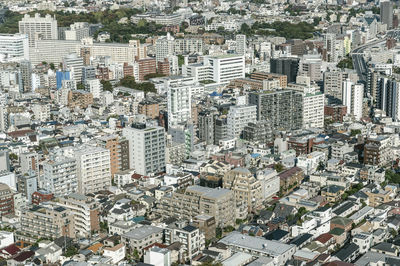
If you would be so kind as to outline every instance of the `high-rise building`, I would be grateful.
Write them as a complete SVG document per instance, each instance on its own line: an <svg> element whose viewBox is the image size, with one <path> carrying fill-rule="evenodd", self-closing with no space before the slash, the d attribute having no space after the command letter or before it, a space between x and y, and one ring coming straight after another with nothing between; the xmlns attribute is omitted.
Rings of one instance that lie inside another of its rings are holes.
<svg viewBox="0 0 400 266"><path fill-rule="evenodd" d="M191 85L182 85L180 84L172 85L172 83L168 90L167 94L168 100L167 106L168 110L168 127L176 126L181 123L185 123L191 119L191 113L192 109L191 102Z"/></svg>
<svg viewBox="0 0 400 266"><path fill-rule="evenodd" d="M387 1L381 1L380 4L380 16L382 24L386 24L387 25L387 29L392 29L393 27L393 3L389 0L385 0Z"/></svg>
<svg viewBox="0 0 400 266"><path fill-rule="evenodd" d="M257 121L254 123L252 122L247 125L243 130L243 139L247 140L248 141L264 143L271 142L273 139L272 128L271 130L270 124L266 121Z"/></svg>
<svg viewBox="0 0 400 266"><path fill-rule="evenodd" d="M47 191L53 193L55 197L63 196L77 191L77 167L75 159L62 156L53 155L52 157L43 164L43 174L41 180L41 187Z"/></svg>
<svg viewBox="0 0 400 266"><path fill-rule="evenodd" d="M130 168L136 171L136 173L143 175L147 175L161 172L165 170L165 131L163 127L153 126L149 127L144 124L132 124L132 126L123 129L123 136L129 141L129 154Z"/></svg>
<svg viewBox="0 0 400 266"><path fill-rule="evenodd" d="M26 14L19 23L19 33L27 34L29 39L29 46L33 47L36 41L40 39L45 40L57 40L58 38L57 20L49 15L49 14L42 18L37 12L34 17L29 16L31 15Z"/></svg>
<svg viewBox="0 0 400 266"><path fill-rule="evenodd" d="M97 192L103 190L108 190L111 184L110 155L110 151L104 148L86 145L82 145L74 150L74 156L76 160L77 164L78 189L78 193L84 194Z"/></svg>
<svg viewBox="0 0 400 266"><path fill-rule="evenodd" d="M77 56L79 55L76 54L70 54L63 58L63 67L65 71L70 71L73 80L74 79L75 80L77 84L82 82L82 70L84 66L83 63L83 58Z"/></svg>
<svg viewBox="0 0 400 266"><path fill-rule="evenodd" d="M29 42L27 34L0 34L0 62L18 62L24 60L29 60Z"/></svg>
<svg viewBox="0 0 400 266"><path fill-rule="evenodd" d="M9 172L10 171L10 167L9 150L7 149L1 149L0 152L0 172L7 171L5 172Z"/></svg>
<svg viewBox="0 0 400 266"><path fill-rule="evenodd" d="M0 183L0 217L2 217L6 215L13 214L14 212L14 201L13 192L8 185L4 184L5 183Z"/></svg>
<svg viewBox="0 0 400 266"><path fill-rule="evenodd" d="M320 55L304 55L301 61L300 69L299 71L299 75L309 76L311 81L316 82L322 80L322 73L321 69L322 63L322 59L318 56Z"/></svg>
<svg viewBox="0 0 400 266"><path fill-rule="evenodd" d="M349 114L353 115L356 120L360 120L362 116L362 110L364 94L364 85L362 84L355 84L347 78L343 83L343 91L342 98L343 106L344 104L347 108L347 114Z"/></svg>
<svg viewBox="0 0 400 266"><path fill-rule="evenodd" d="M99 141L100 146L110 151L110 156L111 174L112 176L119 171L123 171L124 170L129 169L129 145L127 139L122 139L115 135L109 135L100 138Z"/></svg>
<svg viewBox="0 0 400 266"><path fill-rule="evenodd" d="M70 71L56 71L56 85L57 89L61 89L63 85L63 81L66 80L71 80L71 75Z"/></svg>
<svg viewBox="0 0 400 266"><path fill-rule="evenodd" d="M399 85L397 80L393 79L384 76L379 79L378 84L376 104L376 107L384 111L388 117L390 117L395 121L400 121L400 96Z"/></svg>
<svg viewBox="0 0 400 266"><path fill-rule="evenodd" d="M92 92L93 98L98 99L100 99L101 91L102 93L103 86L100 81L99 79L86 79L85 82L86 90L88 90L91 94Z"/></svg>
<svg viewBox="0 0 400 266"><path fill-rule="evenodd" d="M82 69L82 83L85 84L85 81L88 79L95 79L96 77L96 68L93 66L84 66Z"/></svg>
<svg viewBox="0 0 400 266"><path fill-rule="evenodd" d="M25 174L31 171L35 172L37 175L39 172L39 165L38 154L35 152L29 152L27 153L22 153L20 156L20 160L21 172Z"/></svg>
<svg viewBox="0 0 400 266"><path fill-rule="evenodd" d="M246 39L246 35L245 35L240 34L236 35L236 53L239 55L245 55L246 53L246 46L247 48Z"/></svg>
<svg viewBox="0 0 400 266"><path fill-rule="evenodd" d="M249 94L249 104L256 105L257 107L257 120L265 120L270 122L272 128L274 129L293 130L302 128L303 120L303 98L302 93L288 90L279 90L272 92L258 92Z"/></svg>
<svg viewBox="0 0 400 266"><path fill-rule="evenodd" d="M336 34L332 33L326 33L324 36L325 46L327 55L326 56L326 61L331 62L337 62L338 58L338 54L336 50Z"/></svg>
<svg viewBox="0 0 400 266"><path fill-rule="evenodd" d="M72 40L79 41L84 38L89 37L89 23L85 22L75 22L75 23L70 25L70 29L65 30L65 40Z"/></svg>
<svg viewBox="0 0 400 266"><path fill-rule="evenodd" d="M174 55L174 39L168 32L167 36L165 36L158 38L155 45L156 49L156 58L157 62L164 61L164 59L173 55Z"/></svg>
<svg viewBox="0 0 400 266"><path fill-rule="evenodd" d="M216 115L215 113L207 110L208 111L205 111L199 112L198 117L198 128L199 132L198 136L200 140L205 142L208 145L213 145L214 143L214 127Z"/></svg>
<svg viewBox="0 0 400 266"><path fill-rule="evenodd" d="M153 74L157 72L156 67L157 66L156 61L154 58L145 58L137 61L137 72L136 76L135 74L135 79L139 81L143 81L145 80L145 76L149 74Z"/></svg>
<svg viewBox="0 0 400 266"><path fill-rule="evenodd" d="M244 128L250 123L254 123L257 119L257 107L254 105L241 105L239 106L231 106L228 113L227 118L227 132L229 137L234 138L240 138L242 134Z"/></svg>
<svg viewBox="0 0 400 266"><path fill-rule="evenodd" d="M299 68L299 64L300 58L295 58L284 57L280 58L272 59L270 61L270 70L272 73L283 74L287 76L287 80L290 84L290 82L294 82L296 81L296 77L298 73Z"/></svg>
<svg viewBox="0 0 400 266"><path fill-rule="evenodd" d="M32 66L30 61L24 60L19 63L22 85L23 92L30 92L32 89Z"/></svg>

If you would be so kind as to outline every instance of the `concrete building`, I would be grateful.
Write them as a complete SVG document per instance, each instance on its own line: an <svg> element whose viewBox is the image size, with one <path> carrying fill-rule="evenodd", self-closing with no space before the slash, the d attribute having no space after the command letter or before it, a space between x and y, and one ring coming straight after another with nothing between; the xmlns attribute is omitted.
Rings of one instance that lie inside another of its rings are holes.
<svg viewBox="0 0 400 266"><path fill-rule="evenodd" d="M57 204L69 210L74 220L74 227L75 235L81 237L89 237L94 233L92 232L96 232L100 229L99 220L99 208L98 204L95 199L81 194L76 193L72 193L59 198Z"/></svg>
<svg viewBox="0 0 400 266"><path fill-rule="evenodd" d="M342 98L343 106L344 104L347 108L347 114L353 115L356 120L360 120L362 116L363 104L364 88L363 84L355 84L348 79L347 80L343 82L343 89Z"/></svg>
<svg viewBox="0 0 400 266"><path fill-rule="evenodd" d="M121 236L121 241L126 247L128 251L132 252L135 250L137 250L140 256L144 254L143 249L155 243L162 243L163 237L163 229L161 228L150 225L143 225L143 226L133 229L129 232L125 233Z"/></svg>
<svg viewBox="0 0 400 266"><path fill-rule="evenodd" d="M99 138L99 142L100 146L110 151L110 156L111 174L112 176L119 171L123 171L124 170L129 169L129 145L127 140L123 138L120 138L116 135L110 135Z"/></svg>
<svg viewBox="0 0 400 266"><path fill-rule="evenodd" d="M58 38L57 20L49 15L49 14L42 18L37 12L34 17L29 16L31 15L26 14L19 23L19 33L23 34L27 34L29 39L29 46L34 46L35 42L40 39L45 40L57 40Z"/></svg>
<svg viewBox="0 0 400 266"><path fill-rule="evenodd" d="M94 99L100 99L101 93L103 89L103 85L101 83L99 79L85 79L85 85L87 90L92 94Z"/></svg>
<svg viewBox="0 0 400 266"><path fill-rule="evenodd" d="M10 160L9 155L10 153L8 149L4 149L0 150L0 172L6 171L9 172L10 170Z"/></svg>
<svg viewBox="0 0 400 266"><path fill-rule="evenodd" d="M243 130L249 123L253 123L256 122L257 118L257 107L254 105L246 106L248 105L242 105L238 106L231 106L228 113L227 118L227 131L228 137L235 138L240 138L242 134Z"/></svg>
<svg viewBox="0 0 400 266"><path fill-rule="evenodd" d="M387 0L388 1L381 1L380 4L380 16L382 24L386 24L387 25L387 29L392 29L393 27L393 4L392 2Z"/></svg>
<svg viewBox="0 0 400 266"><path fill-rule="evenodd" d="M236 204L241 203L245 204L248 208L249 212L256 209L261 203L263 198L263 191L261 183L255 176L255 175L245 168L236 168L229 171L224 175L223 180L223 187L230 190L234 191Z"/></svg>
<svg viewBox="0 0 400 266"><path fill-rule="evenodd" d="M85 22L76 22L72 24L71 24L69 29L65 31L65 40L70 40L79 41L82 39L89 37L89 23Z"/></svg>
<svg viewBox="0 0 400 266"><path fill-rule="evenodd" d="M287 58L283 57L281 58L271 59L270 64L270 71L273 73L282 74L287 76L287 81L290 82L294 82L296 81L296 77L298 73L299 67L299 63L300 59L298 58Z"/></svg>
<svg viewBox="0 0 400 266"><path fill-rule="evenodd" d="M0 217L11 214L14 214L14 199L13 192L8 185L1 183L0 184Z"/></svg>
<svg viewBox="0 0 400 266"><path fill-rule="evenodd" d="M161 172L165 170L165 133L164 128L156 126L154 127L148 127L144 124L134 124L130 127L123 128L123 135L129 142L129 154L130 168L135 170L137 174L146 175L153 174Z"/></svg>
<svg viewBox="0 0 400 266"><path fill-rule="evenodd" d="M21 215L21 226L20 231L17 232L17 239L31 243L35 242L41 238L48 238L55 239L62 236L73 238L75 238L74 220L69 210L53 203L46 203L41 205L32 207L22 210Z"/></svg>
<svg viewBox="0 0 400 266"><path fill-rule="evenodd" d="M21 171L23 174L28 173L31 171L35 172L37 175L39 172L39 163L38 154L35 152L31 152L27 153L22 153L20 156L20 161Z"/></svg>
<svg viewBox="0 0 400 266"><path fill-rule="evenodd" d="M269 121L273 129L293 130L302 128L303 124L303 97L301 93L287 90L280 90L272 92L265 92L249 93L249 104L257 106L257 120L265 120Z"/></svg>
<svg viewBox="0 0 400 266"><path fill-rule="evenodd" d="M82 70L84 66L83 63L83 58L78 56L77 54L70 54L63 58L63 66L64 70L66 70L70 71L73 80L75 80L77 84L81 83L82 81Z"/></svg>
<svg viewBox="0 0 400 266"><path fill-rule="evenodd" d="M225 226L234 224L236 217L236 210L231 206L236 206L235 201L235 196L233 191L227 189L215 188L215 189L203 187L195 185L187 187L185 191L176 191L170 196L166 196L162 198L156 212L160 214L164 217L170 217L172 212L179 217L186 219L189 219L198 215L203 214L213 216L215 219L217 226Z"/></svg>
<svg viewBox="0 0 400 266"><path fill-rule="evenodd" d="M245 55L246 53L247 44L246 41L246 35L238 34L236 36L236 48L235 50L238 55Z"/></svg>
<svg viewBox="0 0 400 266"><path fill-rule="evenodd" d="M41 187L52 193L57 197L67 195L76 192L78 184L77 177L77 165L75 159L62 156L53 156L43 164L43 174L41 180Z"/></svg>
<svg viewBox="0 0 400 266"><path fill-rule="evenodd" d="M77 192L83 194L92 193L108 189L111 184L110 155L110 151L104 148L87 145L82 145L74 150L74 157L77 163L77 173L78 187Z"/></svg>
<svg viewBox="0 0 400 266"><path fill-rule="evenodd" d="M176 86L172 86L168 88L167 96L168 98L167 109L168 107L168 128L173 127L179 124L188 122L192 116L192 106L191 97L192 99L191 86L189 85L178 85Z"/></svg>
<svg viewBox="0 0 400 266"><path fill-rule="evenodd" d="M171 252L170 250L166 248L162 248L155 246L154 246L145 251L144 258L144 263L156 266L170 266L171 264Z"/></svg>
<svg viewBox="0 0 400 266"><path fill-rule="evenodd" d="M47 104L34 104L32 107L32 109L34 116L35 119L40 121L41 122L46 122L49 118L50 120L50 106Z"/></svg>
<svg viewBox="0 0 400 266"><path fill-rule="evenodd" d="M27 34L0 34L0 50L1 62L18 62L24 60L29 60L29 42Z"/></svg>

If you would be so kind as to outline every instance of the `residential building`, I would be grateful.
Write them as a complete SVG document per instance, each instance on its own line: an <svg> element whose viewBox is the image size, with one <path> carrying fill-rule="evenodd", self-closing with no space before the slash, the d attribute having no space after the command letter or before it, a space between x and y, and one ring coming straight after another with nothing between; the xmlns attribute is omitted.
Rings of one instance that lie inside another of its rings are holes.
<svg viewBox="0 0 400 266"><path fill-rule="evenodd" d="M49 14L42 18L37 12L33 18L29 14L25 14L25 15L19 23L19 33L23 34L27 34L29 39L29 46L34 46L36 41L36 40L40 39L45 40L54 40L58 39L57 20L49 15Z"/></svg>
<svg viewBox="0 0 400 266"><path fill-rule="evenodd" d="M78 180L77 192L81 194L94 193L103 190L107 190L111 184L110 151L104 148L86 145L82 145L74 150L74 157L76 161L77 165L77 182Z"/></svg>
<svg viewBox="0 0 400 266"><path fill-rule="evenodd" d="M150 225L143 225L143 226L133 229L126 233L122 234L121 239L122 242L130 252L137 250L139 255L140 256L144 254L144 248L148 247L155 243L162 243L163 237L163 229L161 228Z"/></svg>
<svg viewBox="0 0 400 266"><path fill-rule="evenodd" d="M192 112L192 106L191 97L192 99L191 86L189 85L179 85L175 86L168 87L167 97L168 97L167 109L168 108L168 128L175 126L179 124L188 122L191 118Z"/></svg>
<svg viewBox="0 0 400 266"><path fill-rule="evenodd" d="M393 27L393 3L390 1L381 1L380 4L380 15L382 24L386 24L387 25L387 29L392 29Z"/></svg>
<svg viewBox="0 0 400 266"><path fill-rule="evenodd" d="M289 83L294 81L295 83L299 68L299 64L300 58L295 58L283 57L281 58L271 59L270 64L270 71L273 73L282 74L287 76L287 80Z"/></svg>
<svg viewBox="0 0 400 266"><path fill-rule="evenodd" d="M78 84L82 82L82 70L84 66L82 57L78 57L78 55L74 53L68 55L63 58L63 66L64 70L69 71L70 71L71 75L71 78Z"/></svg>
<svg viewBox="0 0 400 266"><path fill-rule="evenodd" d="M77 191L78 182L77 177L77 165L75 159L62 156L57 156L55 155L52 157L43 164L43 174L41 180L41 187L47 191L53 193L55 197L63 196Z"/></svg>
<svg viewBox="0 0 400 266"><path fill-rule="evenodd" d="M99 79L95 79L96 78L92 79L85 79L85 83L84 83L86 88L92 95L94 99L100 99L100 96L103 89L103 85L101 83Z"/></svg>
<svg viewBox="0 0 400 266"><path fill-rule="evenodd" d="M363 102L364 92L364 88L363 84L353 84L353 82L348 79L347 80L343 82L343 90L342 99L343 105L347 107L347 114L351 114L356 120L360 120L362 116Z"/></svg>
<svg viewBox="0 0 400 266"><path fill-rule="evenodd" d="M227 131L228 137L235 138L240 138L242 135L243 130L249 123L253 123L256 122L257 116L256 117L257 107L254 105L240 105L238 106L231 106L228 113L227 118Z"/></svg>
<svg viewBox="0 0 400 266"><path fill-rule="evenodd" d="M70 28L65 31L65 40L70 40L79 41L82 39L89 37L89 23L85 22L76 22L72 24L71 23Z"/></svg>
<svg viewBox="0 0 400 266"><path fill-rule="evenodd" d="M20 160L21 172L25 174L25 173L29 173L31 171L35 172L37 175L39 172L39 165L38 154L35 152L30 152L28 153L22 153L20 156Z"/></svg>
<svg viewBox="0 0 400 266"><path fill-rule="evenodd" d="M246 53L247 44L246 41L246 35L241 34L237 34L236 37L236 53L239 55L245 55Z"/></svg>
<svg viewBox="0 0 400 266"><path fill-rule="evenodd" d="M1 183L0 184L0 217L14 213L14 199L13 192L8 185Z"/></svg>
<svg viewBox="0 0 400 266"><path fill-rule="evenodd" d="M134 169L139 174L144 175L148 175L152 173L158 173L164 171L165 167L165 132L164 128L156 126L154 127L148 127L144 124L132 124L132 126L123 129L123 136L129 141L129 155L130 169Z"/></svg>
<svg viewBox="0 0 400 266"><path fill-rule="evenodd" d="M146 251L144 257L144 263L156 266L170 266L171 264L171 252L170 250L166 248L162 248L155 246L154 246L147 250Z"/></svg>
<svg viewBox="0 0 400 266"><path fill-rule="evenodd" d="M260 72L254 72L250 74L251 79L258 80L262 80L260 81L267 80L278 80L279 82L279 88L283 88L283 89L287 87L288 79L287 81L287 76L283 74L272 73Z"/></svg>
<svg viewBox="0 0 400 266"><path fill-rule="evenodd" d="M98 204L95 199L81 194L76 193L72 193L59 198L57 204L69 210L74 220L74 227L75 235L81 237L89 237L100 229L99 220L99 208Z"/></svg>
<svg viewBox="0 0 400 266"><path fill-rule="evenodd" d="M234 224L236 217L235 208L232 208L232 203L235 203L235 196L233 191L227 189L215 188L216 189L201 187L196 185L187 187L184 191L176 191L170 196L166 196L162 198L157 210L158 213L165 217L170 216L172 212L176 215L185 219L190 219L198 215L203 214L212 216L215 218L217 226L224 225Z"/></svg>

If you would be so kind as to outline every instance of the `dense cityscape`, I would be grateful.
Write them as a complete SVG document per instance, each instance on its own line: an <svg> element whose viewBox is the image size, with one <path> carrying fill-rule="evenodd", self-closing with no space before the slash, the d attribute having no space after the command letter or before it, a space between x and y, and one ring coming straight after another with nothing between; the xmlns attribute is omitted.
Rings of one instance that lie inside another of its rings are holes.
<svg viewBox="0 0 400 266"><path fill-rule="evenodd" d="M385 0L313 0L307 1L279 0L1 0L0 5L0 265L109 265L168 266L187 265L210 266L307 266L316 265L335 266L400 265L400 42L400 2Z"/></svg>

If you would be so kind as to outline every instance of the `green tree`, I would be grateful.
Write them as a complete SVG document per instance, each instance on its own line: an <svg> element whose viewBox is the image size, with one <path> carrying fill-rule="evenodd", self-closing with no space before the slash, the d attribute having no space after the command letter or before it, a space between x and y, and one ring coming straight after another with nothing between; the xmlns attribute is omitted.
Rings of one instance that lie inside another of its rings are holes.
<svg viewBox="0 0 400 266"><path fill-rule="evenodd" d="M85 85L81 83L80 83L78 84L77 85L77 89L80 90L85 90Z"/></svg>
<svg viewBox="0 0 400 266"><path fill-rule="evenodd" d="M283 171L284 167L281 163L278 163L274 165L274 168L278 173Z"/></svg>
<svg viewBox="0 0 400 266"><path fill-rule="evenodd" d="M241 26L240 31L242 34L249 35L251 34L251 29L249 25L245 23L244 22Z"/></svg>
<svg viewBox="0 0 400 266"><path fill-rule="evenodd" d="M178 64L180 68L184 63L184 57L185 56L181 55L176 56L178 57Z"/></svg>
<svg viewBox="0 0 400 266"><path fill-rule="evenodd" d="M16 160L14 161L18 160L18 156L16 154L12 153L9 154L9 159L12 160Z"/></svg>
<svg viewBox="0 0 400 266"><path fill-rule="evenodd" d="M347 56L347 57L341 60L337 65L337 67L343 69L345 68L350 69L354 69L353 62L352 58L349 56Z"/></svg>
<svg viewBox="0 0 400 266"><path fill-rule="evenodd" d="M68 247L65 253L66 258L67 257L71 257L77 254L78 252L77 248L75 246L72 246Z"/></svg>
<svg viewBox="0 0 400 266"><path fill-rule="evenodd" d="M361 130L357 129L352 129L350 135L352 136L356 136L360 134L361 134Z"/></svg>
<svg viewBox="0 0 400 266"><path fill-rule="evenodd" d="M55 70L55 66L54 63L50 63L50 65L49 65L51 70Z"/></svg>
<svg viewBox="0 0 400 266"><path fill-rule="evenodd" d="M108 91L113 92L113 88L111 83L109 82L111 81L102 80L100 81L103 86L103 91Z"/></svg>

